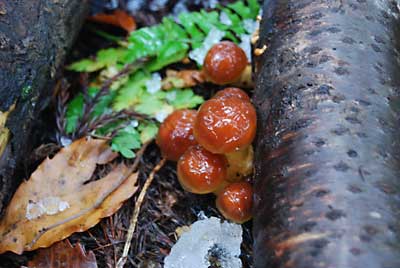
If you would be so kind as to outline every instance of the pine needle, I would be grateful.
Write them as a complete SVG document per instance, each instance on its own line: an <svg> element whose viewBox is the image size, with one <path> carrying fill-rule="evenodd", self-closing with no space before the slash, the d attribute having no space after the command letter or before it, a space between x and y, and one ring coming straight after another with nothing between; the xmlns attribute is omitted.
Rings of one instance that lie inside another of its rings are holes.
<svg viewBox="0 0 400 268"><path fill-rule="evenodd" d="M130 248L133 235L135 231L141 207L148 189L152 182L156 173L162 168L166 161L166 159L162 158L159 162L153 169L149 175L140 193L133 212L129 227L127 236L122 255L119 259L116 265L116 268L123 268L126 262Z"/></svg>

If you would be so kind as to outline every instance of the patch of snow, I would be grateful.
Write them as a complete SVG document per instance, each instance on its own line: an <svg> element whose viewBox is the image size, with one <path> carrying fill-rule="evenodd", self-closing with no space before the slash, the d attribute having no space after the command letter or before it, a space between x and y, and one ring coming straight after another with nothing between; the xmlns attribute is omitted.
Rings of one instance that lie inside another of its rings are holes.
<svg viewBox="0 0 400 268"><path fill-rule="evenodd" d="M170 101L174 101L176 98L176 91L169 91L168 93L167 91L166 98L169 102Z"/></svg>
<svg viewBox="0 0 400 268"><path fill-rule="evenodd" d="M28 220L32 220L38 218L43 215L54 215L65 210L70 207L69 203L65 201L62 200L58 197L50 196L52 197L47 197L42 199L37 202L33 202L33 201L28 202L26 209L26 217Z"/></svg>
<svg viewBox="0 0 400 268"><path fill-rule="evenodd" d="M241 47L245 53L249 62L251 61L251 52L252 54L251 47L251 35L249 34L243 34L240 36L241 42L239 45L239 47Z"/></svg>
<svg viewBox="0 0 400 268"><path fill-rule="evenodd" d="M220 14L220 17L219 18L221 23L225 24L226 25L232 25L232 22L228 15L227 16L226 12L222 11Z"/></svg>
<svg viewBox="0 0 400 268"><path fill-rule="evenodd" d="M397 19L398 17L398 10L397 13L393 12L391 8L391 5L395 4L397 9L400 10L400 0L396 0L392 2L391 1L383 0L375 0L374 2L377 7L382 10L386 12L391 15Z"/></svg>
<svg viewBox="0 0 400 268"><path fill-rule="evenodd" d="M172 107L167 105L167 106L164 107L159 111L155 114L155 118L158 122L162 123L166 118L166 117L173 112L173 108Z"/></svg>
<svg viewBox="0 0 400 268"><path fill-rule="evenodd" d="M196 64L203 65L204 59L209 50L213 45L217 43L225 36L224 32L214 27L213 27L208 34L205 39L201 47L197 48L193 50L189 53L189 58L190 58L198 63Z"/></svg>
<svg viewBox="0 0 400 268"><path fill-rule="evenodd" d="M251 34L254 33L257 28L259 28L259 22L255 20L251 19L245 19L244 21L243 19L243 23L244 29L245 29L247 33Z"/></svg>
<svg viewBox="0 0 400 268"><path fill-rule="evenodd" d="M165 7L168 2L168 0L153 0L150 4L149 8L150 8L151 11L158 11Z"/></svg>
<svg viewBox="0 0 400 268"><path fill-rule="evenodd" d="M211 264L209 260L210 257L217 258L222 268L242 268L242 263L239 257L241 252L240 247L242 240L242 229L241 225L225 222L221 222L220 218L210 217L194 222L191 226L189 231L183 233L177 242L172 248L170 254L164 259L164 268L186 268L190 267L203 268L208 268Z"/></svg>
<svg viewBox="0 0 400 268"><path fill-rule="evenodd" d="M72 142L72 140L70 138L63 136L60 138L60 142L63 147L69 146Z"/></svg>
<svg viewBox="0 0 400 268"><path fill-rule="evenodd" d="M131 11L129 12L134 12L139 11L142 7L144 5L145 1L141 0L129 0L126 5L127 10Z"/></svg>
<svg viewBox="0 0 400 268"><path fill-rule="evenodd" d="M131 126L134 128L136 128L139 124L138 120L131 120L129 124Z"/></svg>
<svg viewBox="0 0 400 268"><path fill-rule="evenodd" d="M161 77L159 73L153 73L151 79L147 80L145 84L146 88L148 93L153 94L161 90L162 85L162 81Z"/></svg>

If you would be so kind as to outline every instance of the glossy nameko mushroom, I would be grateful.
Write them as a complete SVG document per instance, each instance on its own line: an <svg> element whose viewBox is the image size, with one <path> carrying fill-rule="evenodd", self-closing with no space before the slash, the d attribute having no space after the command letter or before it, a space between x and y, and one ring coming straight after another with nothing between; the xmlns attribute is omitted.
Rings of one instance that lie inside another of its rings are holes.
<svg viewBox="0 0 400 268"><path fill-rule="evenodd" d="M203 67L206 75L211 82L222 85L224 84L231 83L239 79L242 73L245 69L248 63L248 60L244 51L238 46L232 42L228 41L223 41L213 46L208 52L205 58Z"/></svg>
<svg viewBox="0 0 400 268"><path fill-rule="evenodd" d="M191 146L197 143L194 138L193 133L193 127L197 112L194 110L185 110L178 110L169 115L160 126L156 140L156 142L160 148L162 153L168 160L177 161L182 154Z"/></svg>
<svg viewBox="0 0 400 268"><path fill-rule="evenodd" d="M231 97L227 98L216 98L206 101L199 109L194 125L194 136L198 143L208 150L214 153L218 153L222 154L229 153L243 149L251 144L256 134L256 113L252 104L237 97Z"/></svg>
<svg viewBox="0 0 400 268"><path fill-rule="evenodd" d="M216 200L216 205L221 214L227 219L231 220L237 223L244 223L252 218L252 207L253 189L251 185L247 182L240 182L231 184L219 193Z"/></svg>
<svg viewBox="0 0 400 268"><path fill-rule="evenodd" d="M250 98L247 94L247 93L242 90L242 89L234 87L229 87L227 88L226 88L217 92L213 97L214 98L222 98L233 97L237 97L243 100L248 101L250 102Z"/></svg>
<svg viewBox="0 0 400 268"><path fill-rule="evenodd" d="M178 173L178 180L184 189L190 192L198 194L205 194L213 192L219 188L226 178L227 172L227 161L224 155L214 154L197 145L189 148L178 161L177 169Z"/></svg>

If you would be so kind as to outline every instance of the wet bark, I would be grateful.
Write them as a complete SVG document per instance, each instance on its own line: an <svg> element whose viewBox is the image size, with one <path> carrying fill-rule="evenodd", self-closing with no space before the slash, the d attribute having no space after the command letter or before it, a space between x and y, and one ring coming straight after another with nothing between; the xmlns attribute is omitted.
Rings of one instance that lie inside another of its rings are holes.
<svg viewBox="0 0 400 268"><path fill-rule="evenodd" d="M259 133L255 148L256 167L254 232L255 244L254 253L255 267L332 268L379 268L400 267L400 126L399 122L400 108L400 56L399 52L400 22L399 8L396 1L368 0L331 1L325 0L272 0L266 1L258 48L266 44L268 48L258 59L256 89L253 99L258 109Z"/></svg>
<svg viewBox="0 0 400 268"><path fill-rule="evenodd" d="M83 20L88 7L88 1L70 0L61 0L57 1L47 0L9 1L0 1L0 111L7 111L15 103L15 108L8 118L6 128L10 130L11 136L6 148L0 158L0 213L13 193L23 174L23 161L30 155L33 128L35 120L40 112L48 103L59 69L62 65L66 54L78 31Z"/></svg>

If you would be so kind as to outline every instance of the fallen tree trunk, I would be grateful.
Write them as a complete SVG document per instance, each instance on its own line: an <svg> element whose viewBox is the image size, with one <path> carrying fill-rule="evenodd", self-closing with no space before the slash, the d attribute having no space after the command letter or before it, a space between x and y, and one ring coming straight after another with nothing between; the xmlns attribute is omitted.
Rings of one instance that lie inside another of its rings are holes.
<svg viewBox="0 0 400 268"><path fill-rule="evenodd" d="M83 20L88 6L88 1L70 0L53 1L49 0L32 0L28 1L0 1L0 79L1 83L0 92L0 213L13 193L23 174L23 161L30 155L32 136L32 129L35 121L40 111L48 102L58 69L63 63L67 50L71 46ZM5 112L11 110L7 117ZM6 122L4 127L2 120Z"/></svg>
<svg viewBox="0 0 400 268"><path fill-rule="evenodd" d="M258 75L253 99L258 109L259 117L259 133L255 148L256 167L254 233L255 244L254 253L255 267L332 268L367 268L400 267L400 126L399 122L400 108L400 58L399 49L400 33L399 8L396 1L366 0L330 1L326 0L272 0L266 2L258 47L265 45L269 48L258 58Z"/></svg>

